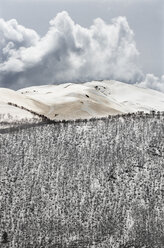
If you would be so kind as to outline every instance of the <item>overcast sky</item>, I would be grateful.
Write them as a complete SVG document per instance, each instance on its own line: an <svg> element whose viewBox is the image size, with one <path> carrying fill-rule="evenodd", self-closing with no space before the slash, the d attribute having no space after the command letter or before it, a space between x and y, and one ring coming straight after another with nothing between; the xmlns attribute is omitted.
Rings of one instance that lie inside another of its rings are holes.
<svg viewBox="0 0 164 248"><path fill-rule="evenodd" d="M42 84L55 83L73 80L74 81L82 81L95 79L112 78L132 83L139 81L143 81L147 74L153 74L151 78L156 76L156 82L161 83L160 79L164 72L164 0L87 0L89 1L81 0L0 0L0 18L2 18L0 25L0 44L2 52L0 52L0 86L4 87L17 88L34 84ZM11 34L11 26L18 31L19 28L19 35L23 33L23 37L21 43L18 38L18 34L13 35L5 34L8 32ZM103 21L103 24L93 22L97 17ZM11 19L16 19L17 23L13 24L6 22ZM58 29L62 34L63 40L54 30ZM35 60L33 57L36 52L37 57L35 64L31 62ZM68 29L62 26L62 22L67 23ZM87 47L87 38L91 46L89 50ZM27 58L31 51L32 61ZM25 28L23 32L18 26L18 24ZM46 50L45 45L52 47ZM99 67L97 60L103 65ZM95 32L100 33L98 38ZM99 53L102 51L102 59ZM35 33L28 30L33 29ZM58 42L64 44L59 46ZM118 43L114 46L112 42ZM83 76L86 70L86 77ZM73 73L75 69L78 73ZM122 56L126 57L123 61ZM43 70L44 73L39 76ZM26 60L24 57L26 52ZM115 35L117 31L117 38ZM63 77L63 70L65 73ZM62 61L66 58L66 61Z"/></svg>

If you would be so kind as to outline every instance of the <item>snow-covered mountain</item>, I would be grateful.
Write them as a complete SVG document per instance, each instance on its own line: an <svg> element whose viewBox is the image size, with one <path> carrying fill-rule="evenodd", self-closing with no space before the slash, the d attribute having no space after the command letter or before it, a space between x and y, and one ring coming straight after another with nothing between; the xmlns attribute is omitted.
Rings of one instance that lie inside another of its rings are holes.
<svg viewBox="0 0 164 248"><path fill-rule="evenodd" d="M75 84L71 83L56 85L35 86L18 90L16 91L4 88L0 88L0 115L8 119L9 113L14 119L19 120L23 118L27 118L30 119L36 115L29 112L43 115L53 120L85 118L106 116L124 113L130 113L139 111L150 112L151 110L160 111L164 111L164 94L154 90L141 88L137 86L111 80L111 81L104 80L106 81L94 81L81 84Z"/></svg>

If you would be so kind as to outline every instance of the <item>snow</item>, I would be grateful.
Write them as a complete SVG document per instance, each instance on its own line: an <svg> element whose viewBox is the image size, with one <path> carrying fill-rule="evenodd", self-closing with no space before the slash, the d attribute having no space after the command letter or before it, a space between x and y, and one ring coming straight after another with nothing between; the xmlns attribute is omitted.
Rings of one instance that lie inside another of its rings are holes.
<svg viewBox="0 0 164 248"><path fill-rule="evenodd" d="M20 94L20 92L17 92L9 89L1 88L0 89L0 116L4 118L0 120L0 121L4 121L11 122L17 120L19 121L26 118L29 119L33 118L35 116L26 110L9 105L8 103L11 103L16 104L21 107L22 106L25 108L30 109L34 109L34 106L32 102L25 97Z"/></svg>
<svg viewBox="0 0 164 248"><path fill-rule="evenodd" d="M28 118L29 119L35 116L28 111L34 112L37 114L41 114L51 119L73 119L82 118L99 117L124 113L130 113L139 111L150 112L151 110L160 111L164 111L164 94L154 90L142 88L132 85L112 80L105 80L103 81L94 81L81 84L77 84L69 83L57 85L53 85L35 86L22 89L16 91L8 89L0 88L0 114L8 113L13 116L14 119ZM17 107L8 105L9 102L17 105ZM24 109L20 109L21 105Z"/></svg>

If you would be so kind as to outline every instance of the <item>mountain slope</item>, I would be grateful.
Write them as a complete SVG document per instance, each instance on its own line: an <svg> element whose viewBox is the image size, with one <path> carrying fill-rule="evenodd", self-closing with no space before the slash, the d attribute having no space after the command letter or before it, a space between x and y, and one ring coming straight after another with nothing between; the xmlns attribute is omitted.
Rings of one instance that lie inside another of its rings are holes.
<svg viewBox="0 0 164 248"><path fill-rule="evenodd" d="M0 88L0 113L8 112L12 113L14 119L24 117L31 118L34 116L27 111L28 110L43 115L49 118L58 120L63 119L72 119L83 118L98 117L117 114L141 111L148 112L152 110L160 111L164 111L164 94L154 90L141 88L137 86L123 83L116 81L104 81L94 81L81 84L74 84L70 83L58 85L35 86L27 88L21 89L18 91ZM8 106L9 102L18 106ZM20 109L22 107L27 110Z"/></svg>

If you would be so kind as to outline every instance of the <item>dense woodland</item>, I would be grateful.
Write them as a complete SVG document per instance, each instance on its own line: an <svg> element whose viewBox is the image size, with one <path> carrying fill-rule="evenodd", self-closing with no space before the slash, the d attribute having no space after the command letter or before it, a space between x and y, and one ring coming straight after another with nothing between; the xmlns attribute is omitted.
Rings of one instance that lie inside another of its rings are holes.
<svg viewBox="0 0 164 248"><path fill-rule="evenodd" d="M17 123L0 128L0 247L5 248L89 248L164 248L164 113L152 113L150 114L141 113L112 116L107 118L70 121L56 121L45 120L33 123Z"/></svg>

